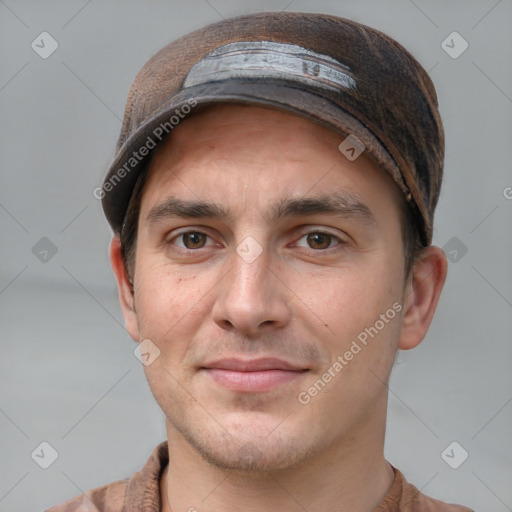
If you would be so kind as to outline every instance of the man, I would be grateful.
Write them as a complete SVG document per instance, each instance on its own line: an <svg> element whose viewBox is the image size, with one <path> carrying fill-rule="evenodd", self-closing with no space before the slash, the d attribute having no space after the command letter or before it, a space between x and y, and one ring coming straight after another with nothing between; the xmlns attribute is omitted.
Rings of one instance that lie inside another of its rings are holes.
<svg viewBox="0 0 512 512"><path fill-rule="evenodd" d="M150 389L166 417L167 441L157 446L143 469L130 478L89 491L50 511L302 511L412 512L470 510L425 497L385 460L383 453L387 402L387 385L397 350L414 348L422 341L430 324L446 277L447 265L443 250L431 245L433 216L440 190L444 152L444 136L434 87L425 71L403 47L375 29L332 16L295 13L264 13L227 20L190 34L164 48L143 67L131 88L116 154L102 188L96 191L114 233L110 253L128 333L139 344Z"/></svg>

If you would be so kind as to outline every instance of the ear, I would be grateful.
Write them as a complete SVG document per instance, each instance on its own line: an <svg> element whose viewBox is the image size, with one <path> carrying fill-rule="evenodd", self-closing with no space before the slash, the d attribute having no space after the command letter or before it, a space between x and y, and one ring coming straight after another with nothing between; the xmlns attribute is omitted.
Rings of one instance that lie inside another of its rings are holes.
<svg viewBox="0 0 512 512"><path fill-rule="evenodd" d="M415 260L412 271L407 283L404 295L404 308L401 331L397 347L402 350L407 350L416 347L424 339L432 320L447 274L447 260L445 254L440 247L430 246L420 252Z"/></svg>
<svg viewBox="0 0 512 512"><path fill-rule="evenodd" d="M120 303L125 322L125 326L128 332L134 341L139 342L140 336L135 306L133 288L130 282L121 250L121 243L119 237L114 236L111 242L110 251L110 260L117 281Z"/></svg>

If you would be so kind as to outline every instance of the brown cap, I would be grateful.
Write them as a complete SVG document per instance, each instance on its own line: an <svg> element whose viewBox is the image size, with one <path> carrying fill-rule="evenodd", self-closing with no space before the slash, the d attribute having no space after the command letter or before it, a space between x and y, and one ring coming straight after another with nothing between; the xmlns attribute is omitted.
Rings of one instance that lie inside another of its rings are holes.
<svg viewBox="0 0 512 512"><path fill-rule="evenodd" d="M260 13L228 19L188 34L165 47L146 63L135 78L128 95L123 123L115 154L102 187L94 192L101 200L106 217L116 234L121 231L127 207L137 179L154 149L185 118L206 105L225 103L251 104L281 109L327 126L340 134L340 150L350 159L355 159L362 151L378 165L391 175L404 194L416 217L424 247L431 243L433 216L441 187L444 153L444 133L439 113L435 88L424 68L397 42L377 30L349 20L329 15L301 13Z"/></svg>

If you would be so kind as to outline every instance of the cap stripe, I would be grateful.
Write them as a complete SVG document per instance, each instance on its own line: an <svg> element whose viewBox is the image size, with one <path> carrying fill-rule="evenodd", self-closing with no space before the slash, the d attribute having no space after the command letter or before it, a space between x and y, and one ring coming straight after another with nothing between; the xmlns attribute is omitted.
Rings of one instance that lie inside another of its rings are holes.
<svg viewBox="0 0 512 512"><path fill-rule="evenodd" d="M347 66L328 56L317 53L297 45L267 41L234 42L223 46L211 52L192 67L186 78L183 86L186 88L206 83L236 78L245 78L249 79L262 78L267 79L272 78L290 80L290 75L296 80L311 86L319 86L337 91L341 88L350 89L355 88L356 83Z"/></svg>

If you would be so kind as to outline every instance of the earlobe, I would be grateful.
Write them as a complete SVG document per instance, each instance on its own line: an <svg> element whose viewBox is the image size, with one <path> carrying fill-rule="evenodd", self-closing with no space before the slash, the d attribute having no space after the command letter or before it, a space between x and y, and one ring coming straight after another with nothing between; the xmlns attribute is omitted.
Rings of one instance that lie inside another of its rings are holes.
<svg viewBox="0 0 512 512"><path fill-rule="evenodd" d="M133 288L132 284L129 279L121 249L121 243L119 237L114 236L111 242L110 251L110 261L117 281L120 304L125 321L125 326L128 332L134 341L140 341L139 331L137 318Z"/></svg>
<svg viewBox="0 0 512 512"><path fill-rule="evenodd" d="M402 325L398 345L398 349L407 350L416 347L424 338L430 325L439 300L440 295L446 279L447 269L447 259L441 248L435 246L431 246L421 251L414 263L411 277L407 285L404 295L404 311L402 317Z"/></svg>

